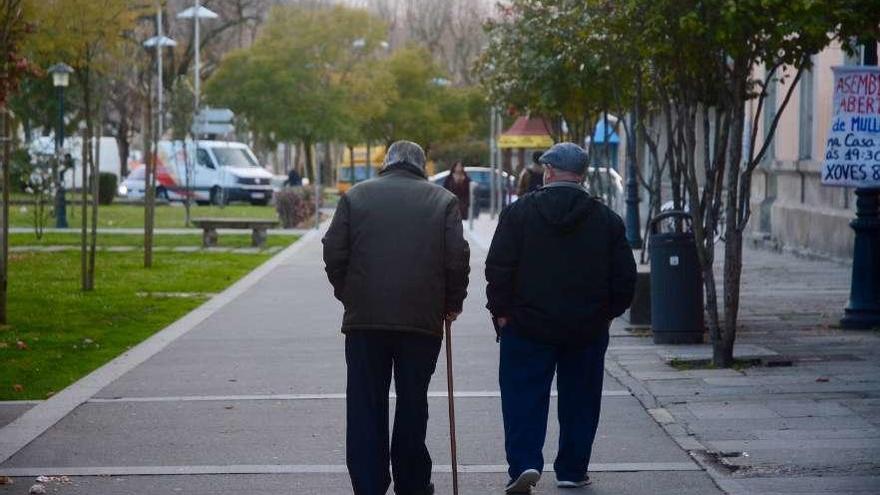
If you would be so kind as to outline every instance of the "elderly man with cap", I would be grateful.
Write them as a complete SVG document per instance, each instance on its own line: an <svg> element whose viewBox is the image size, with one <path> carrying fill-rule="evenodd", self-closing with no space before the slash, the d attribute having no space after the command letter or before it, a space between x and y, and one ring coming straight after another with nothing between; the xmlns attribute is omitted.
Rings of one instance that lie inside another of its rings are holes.
<svg viewBox="0 0 880 495"><path fill-rule="evenodd" d="M355 185L342 197L323 243L326 271L336 297L344 304L343 328L347 369L347 464L355 495L385 495L391 482L389 460L393 470L394 492L398 495L428 495L435 492L431 479L432 462L425 443L428 416L427 389L441 348L444 320L454 320L462 309L469 275L469 248L464 238L456 195L426 180L424 151L415 143L400 140L389 147L383 169L377 178ZM393 371L397 399L389 451L389 389Z"/></svg>
<svg viewBox="0 0 880 495"><path fill-rule="evenodd" d="M552 381L556 374L560 436L554 468L559 488L573 488L589 485L588 466L599 418L604 369L604 356L608 345L610 321L627 310L634 292L636 269L631 250L626 241L623 222L617 214L588 193L582 185L587 166L587 156L583 149L572 143L557 144L539 158L544 168L544 187L515 201L501 215L486 262L488 308L493 316L500 343L500 384L506 448L510 479L506 493L528 493L540 478L544 465L542 450L545 440Z"/></svg>

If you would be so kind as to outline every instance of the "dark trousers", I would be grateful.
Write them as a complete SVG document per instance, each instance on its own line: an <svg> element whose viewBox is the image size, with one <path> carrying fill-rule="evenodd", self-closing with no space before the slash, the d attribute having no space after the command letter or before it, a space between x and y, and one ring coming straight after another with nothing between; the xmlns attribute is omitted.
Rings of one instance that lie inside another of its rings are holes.
<svg viewBox="0 0 880 495"><path fill-rule="evenodd" d="M543 344L517 335L510 331L504 331L501 338L500 381L505 437L505 446L510 476L513 480L528 468L543 471L544 463L542 451L545 440L549 409L551 386L555 372L557 378L558 400L558 417L560 428L558 452L554 465L557 479L567 481L580 481L586 475L599 419L604 370L604 357L608 344L607 334L588 346L559 346Z"/></svg>
<svg viewBox="0 0 880 495"><path fill-rule="evenodd" d="M397 332L348 332L345 345L347 368L347 465L355 495L381 495L386 493L391 481L389 474L389 460L392 467L395 493L399 495L426 495L431 476L432 462L425 443L428 415L427 393L430 379L434 371L442 342L440 338ZM393 369L396 395L397 395L393 431L389 448L389 390Z"/></svg>

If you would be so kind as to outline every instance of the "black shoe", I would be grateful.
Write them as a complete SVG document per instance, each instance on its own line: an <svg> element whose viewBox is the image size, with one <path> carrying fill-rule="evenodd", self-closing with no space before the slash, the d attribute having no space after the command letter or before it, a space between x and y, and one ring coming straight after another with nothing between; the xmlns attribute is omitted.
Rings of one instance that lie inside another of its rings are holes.
<svg viewBox="0 0 880 495"><path fill-rule="evenodd" d="M537 469L527 469L520 474L516 479L509 482L505 489L505 494L526 494L531 493L531 488L536 485L542 475Z"/></svg>
<svg viewBox="0 0 880 495"><path fill-rule="evenodd" d="M413 492L404 494L398 493L395 489L395 494L400 495L434 495L435 491L434 483L429 483L426 487L420 490Z"/></svg>
<svg viewBox="0 0 880 495"><path fill-rule="evenodd" d="M575 488L584 487L590 485L592 482L589 476L585 476L582 480L578 481L560 480L557 481L557 487L562 488Z"/></svg>

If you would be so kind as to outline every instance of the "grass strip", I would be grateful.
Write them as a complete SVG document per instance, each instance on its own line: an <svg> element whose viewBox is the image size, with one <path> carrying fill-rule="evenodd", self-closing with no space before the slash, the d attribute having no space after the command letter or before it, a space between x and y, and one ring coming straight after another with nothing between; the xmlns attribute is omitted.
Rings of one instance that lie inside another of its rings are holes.
<svg viewBox="0 0 880 495"><path fill-rule="evenodd" d="M45 233L39 240L33 233L14 233L9 235L10 246L80 246L80 234L58 233ZM201 233L175 235L167 234L154 234L154 246L171 247L194 246L201 246L202 242ZM129 246L143 249L143 235L137 234L110 234L98 233L98 246L108 247L113 246ZM251 246L251 234L219 234L219 246L238 248ZM285 247L296 240L298 236L286 235L275 235L269 234L266 245L270 247Z"/></svg>
<svg viewBox="0 0 880 495"><path fill-rule="evenodd" d="M205 301L210 295L221 291L269 258L266 254L247 255L227 253L156 253L152 270L143 269L141 253L102 253L97 259L95 291L83 294L79 287L79 254L75 252L54 253L11 253L10 258L9 289L9 325L0 328L0 400L44 399L72 383L181 317Z"/></svg>
<svg viewBox="0 0 880 495"><path fill-rule="evenodd" d="M136 204L112 204L99 207L98 226L104 228L142 228L144 224L144 206ZM193 205L191 212L191 217L232 218L277 219L277 214L273 206L230 205L223 207L207 205L203 206ZM179 203L171 205L157 205L155 212L155 228L185 228L185 210ZM33 227L33 215L32 206L23 205L10 208L10 227ZM81 221L79 209L74 208L67 208L69 226L78 227ZM50 227L54 226L54 220L50 217L46 226Z"/></svg>

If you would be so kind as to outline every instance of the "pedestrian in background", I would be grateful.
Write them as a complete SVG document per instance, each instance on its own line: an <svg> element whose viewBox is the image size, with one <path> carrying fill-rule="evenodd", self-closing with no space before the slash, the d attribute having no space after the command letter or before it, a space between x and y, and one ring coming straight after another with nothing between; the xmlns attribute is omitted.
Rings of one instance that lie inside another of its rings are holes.
<svg viewBox="0 0 880 495"><path fill-rule="evenodd" d="M294 167L288 172L288 176L287 183L288 187L302 187L302 179L300 175Z"/></svg>
<svg viewBox="0 0 880 495"><path fill-rule="evenodd" d="M347 415L346 460L355 495L384 495L390 485L389 459L392 469L396 495L429 495L435 492L431 479L432 462L425 443L428 414L427 392L441 346L444 320L454 320L461 312L469 275L469 248L464 238L457 197L426 179L424 150L415 143L400 140L390 146L379 178L355 185L342 197L323 242L326 271L336 297L344 304L343 328L347 369ZM389 451L389 389L393 371L397 400Z"/></svg>
<svg viewBox="0 0 880 495"><path fill-rule="evenodd" d="M544 153L541 151L534 151L532 155L532 163L521 171L518 182L517 191L517 196L521 197L528 193L534 192L542 187L544 182L543 174L544 174L543 168L539 162L540 157Z"/></svg>
<svg viewBox="0 0 880 495"><path fill-rule="evenodd" d="M446 189L455 194L458 199L460 214L463 220L467 220L470 203L470 188L471 180L465 170L464 164L460 161L456 161L453 165L449 174L444 181L443 185Z"/></svg>
<svg viewBox="0 0 880 495"><path fill-rule="evenodd" d="M588 158L583 149L572 143L557 144L539 158L544 168L544 186L514 203L502 212L486 263L488 307L493 316L500 339L500 363L499 374L509 478L506 493L528 493L540 478L544 463L542 452L546 433L551 387L555 373L558 390L559 446L554 468L559 488L578 487L589 484L588 467L599 418L604 369L604 356L608 345L610 321L627 310L633 296L637 270L620 217L586 191L582 185Z"/></svg>

